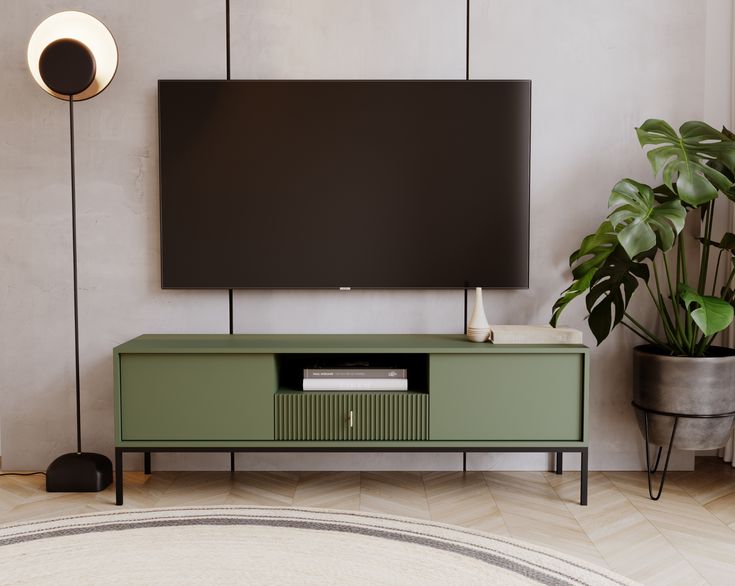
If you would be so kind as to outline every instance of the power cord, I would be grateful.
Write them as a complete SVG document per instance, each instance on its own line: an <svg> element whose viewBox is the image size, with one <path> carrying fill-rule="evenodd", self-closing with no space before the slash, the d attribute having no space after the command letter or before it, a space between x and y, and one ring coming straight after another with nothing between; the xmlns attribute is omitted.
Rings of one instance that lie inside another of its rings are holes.
<svg viewBox="0 0 735 586"><path fill-rule="evenodd" d="M10 472L12 473L0 473L0 477L3 476L25 476L40 475L44 475L45 477L46 473L45 472L41 472L19 473L14 473Z"/></svg>

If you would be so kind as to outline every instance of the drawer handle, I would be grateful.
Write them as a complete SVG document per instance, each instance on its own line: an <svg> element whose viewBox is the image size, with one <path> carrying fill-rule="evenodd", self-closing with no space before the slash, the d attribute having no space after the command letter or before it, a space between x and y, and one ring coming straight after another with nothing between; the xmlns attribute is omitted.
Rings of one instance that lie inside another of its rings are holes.
<svg viewBox="0 0 735 586"><path fill-rule="evenodd" d="M353 426L353 410L350 410L347 418L349 425L350 428L354 427Z"/></svg>

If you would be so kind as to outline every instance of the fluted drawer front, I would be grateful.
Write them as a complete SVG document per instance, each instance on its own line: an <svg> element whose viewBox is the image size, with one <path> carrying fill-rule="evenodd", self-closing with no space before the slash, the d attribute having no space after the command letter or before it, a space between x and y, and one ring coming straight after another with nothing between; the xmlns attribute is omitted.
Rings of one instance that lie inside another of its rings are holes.
<svg viewBox="0 0 735 586"><path fill-rule="evenodd" d="M365 392L352 393L344 392L294 392L276 394L275 405L275 439L297 441L319 440L326 441L339 440L370 441L428 440L428 395L424 393L387 393Z"/></svg>

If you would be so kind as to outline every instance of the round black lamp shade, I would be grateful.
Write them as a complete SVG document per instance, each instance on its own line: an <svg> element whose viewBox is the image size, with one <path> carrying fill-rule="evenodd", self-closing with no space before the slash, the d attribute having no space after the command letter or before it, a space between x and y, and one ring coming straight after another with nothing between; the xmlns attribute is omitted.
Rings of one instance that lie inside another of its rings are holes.
<svg viewBox="0 0 735 586"><path fill-rule="evenodd" d="M39 24L33 33L29 42L27 55L30 72L39 86L52 96L65 100L81 101L96 96L108 86L116 73L118 62L118 52L116 43L109 30L98 20L88 14L76 11L66 11L52 15Z"/></svg>
<svg viewBox="0 0 735 586"><path fill-rule="evenodd" d="M39 59L39 71L42 79L50 89L58 93L70 96L79 94L90 86L94 80L96 71L96 66L94 57L88 48L81 42L74 39L64 38L51 42L43 51Z"/></svg>

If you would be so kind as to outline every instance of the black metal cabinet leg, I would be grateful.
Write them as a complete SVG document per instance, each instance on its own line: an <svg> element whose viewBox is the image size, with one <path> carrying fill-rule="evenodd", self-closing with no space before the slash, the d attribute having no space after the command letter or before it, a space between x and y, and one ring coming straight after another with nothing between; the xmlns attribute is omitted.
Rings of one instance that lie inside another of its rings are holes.
<svg viewBox="0 0 735 586"><path fill-rule="evenodd" d="M465 452L463 452L463 472L466 472L467 470L467 453Z"/></svg>
<svg viewBox="0 0 735 586"><path fill-rule="evenodd" d="M556 461L555 472L558 476L562 474L563 466L563 452L557 450L556 455Z"/></svg>
<svg viewBox="0 0 735 586"><path fill-rule="evenodd" d="M147 476L151 474L151 452L145 452L144 455L144 472Z"/></svg>
<svg viewBox="0 0 735 586"><path fill-rule="evenodd" d="M581 464L580 487L580 505L585 506L588 504L588 449L584 448L581 452Z"/></svg>
<svg viewBox="0 0 735 586"><path fill-rule="evenodd" d="M230 470L232 474L235 470L235 454L234 452L230 452Z"/></svg>
<svg viewBox="0 0 735 586"><path fill-rule="evenodd" d="M123 505L123 452L121 448L115 448L115 477L116 499L116 505Z"/></svg>

